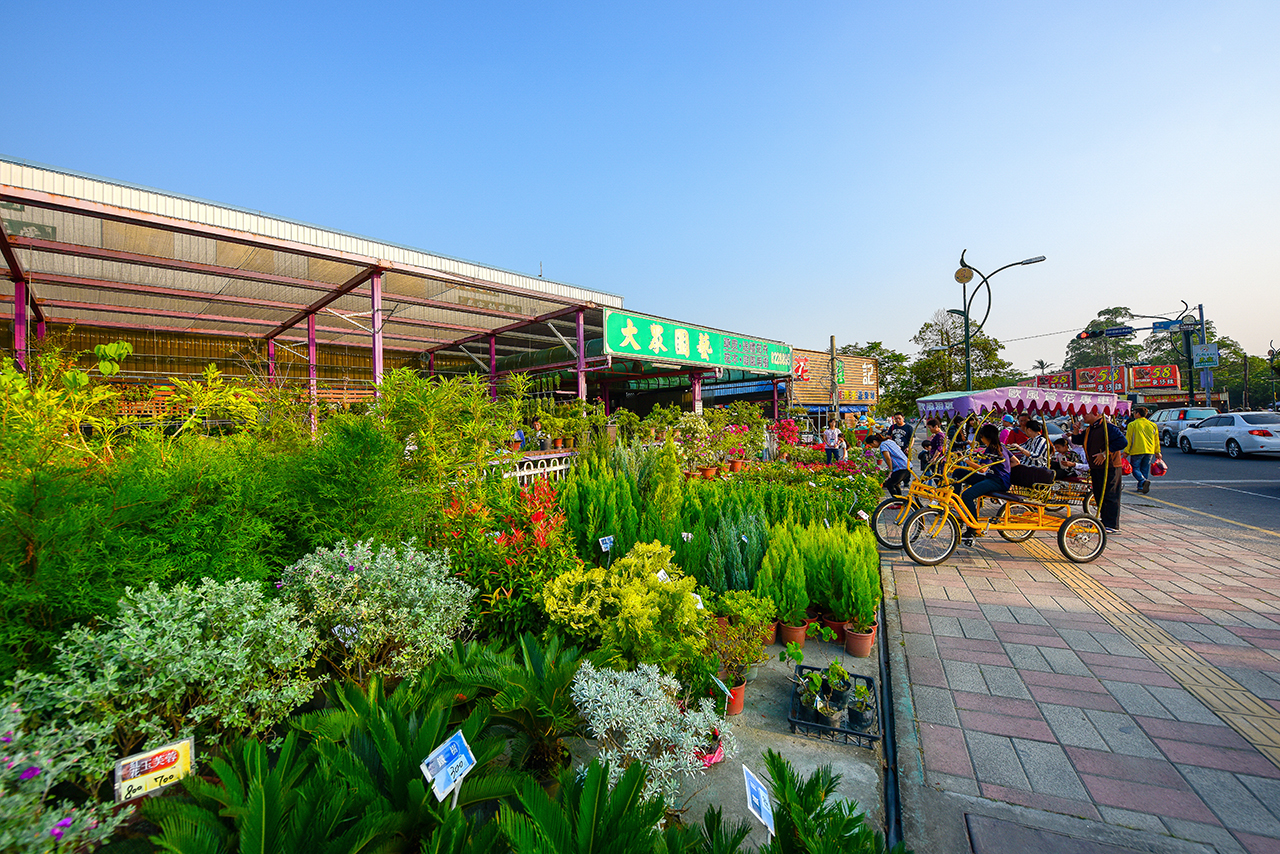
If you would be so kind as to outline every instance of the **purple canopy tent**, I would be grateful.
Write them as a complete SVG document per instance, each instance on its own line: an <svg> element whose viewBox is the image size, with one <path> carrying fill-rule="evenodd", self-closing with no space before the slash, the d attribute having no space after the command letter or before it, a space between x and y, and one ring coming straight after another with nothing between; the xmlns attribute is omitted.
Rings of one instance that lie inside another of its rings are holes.
<svg viewBox="0 0 1280 854"><path fill-rule="evenodd" d="M917 405L921 417L982 415L989 412L1028 413L1047 415L1081 415L1087 412L1114 415L1129 411L1129 402L1118 398L1115 394L1044 388L1020 387L1014 386L967 392L948 392L917 399Z"/></svg>

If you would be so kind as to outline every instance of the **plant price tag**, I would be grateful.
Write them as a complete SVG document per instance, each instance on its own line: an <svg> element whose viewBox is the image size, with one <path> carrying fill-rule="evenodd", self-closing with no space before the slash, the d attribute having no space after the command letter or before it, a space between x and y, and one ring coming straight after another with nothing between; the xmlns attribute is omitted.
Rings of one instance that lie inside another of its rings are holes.
<svg viewBox="0 0 1280 854"><path fill-rule="evenodd" d="M702 598L698 594L694 593L690 595L692 595L696 602L696 607L699 611L705 608Z"/></svg>
<svg viewBox="0 0 1280 854"><path fill-rule="evenodd" d="M115 798L117 802L129 801L168 786L191 774L194 754L194 738L189 738L143 753L131 755L118 761L115 766L114 783Z"/></svg>
<svg viewBox="0 0 1280 854"><path fill-rule="evenodd" d="M746 792L749 811L767 828L771 836L775 834L773 813L769 794L767 788L744 763L743 767Z"/></svg>
<svg viewBox="0 0 1280 854"><path fill-rule="evenodd" d="M670 578L667 573L663 569L659 569L656 575L658 579L662 582L669 582Z"/></svg>
<svg viewBox="0 0 1280 854"><path fill-rule="evenodd" d="M718 688L724 692L727 697L731 695L731 691L722 680L715 676L711 676L712 680Z"/></svg>
<svg viewBox="0 0 1280 854"><path fill-rule="evenodd" d="M601 551L606 553L610 551L614 541L614 536L610 535L610 536L601 537L598 541Z"/></svg>
<svg viewBox="0 0 1280 854"><path fill-rule="evenodd" d="M869 516L866 512L862 510L858 510L856 514L861 520L865 521L869 521Z"/></svg>
<svg viewBox="0 0 1280 854"><path fill-rule="evenodd" d="M442 801L460 784L462 779L476 764L473 754L460 729L424 759L420 765L423 774L432 784L433 791L438 801Z"/></svg>

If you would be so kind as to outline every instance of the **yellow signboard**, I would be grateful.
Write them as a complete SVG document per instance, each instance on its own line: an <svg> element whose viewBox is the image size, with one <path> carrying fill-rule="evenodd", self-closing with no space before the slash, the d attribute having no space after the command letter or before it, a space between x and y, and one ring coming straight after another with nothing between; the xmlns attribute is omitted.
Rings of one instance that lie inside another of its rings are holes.
<svg viewBox="0 0 1280 854"><path fill-rule="evenodd" d="M817 406L832 406L832 361L830 353L792 348L792 399L800 405ZM837 397L840 405L863 405L874 408L878 398L878 365L874 359L849 355L837 355L835 364Z"/></svg>
<svg viewBox="0 0 1280 854"><path fill-rule="evenodd" d="M170 785L191 774L192 770L194 749L194 738L189 738L151 751L130 756L117 761L115 771L115 796L117 802L129 801Z"/></svg>

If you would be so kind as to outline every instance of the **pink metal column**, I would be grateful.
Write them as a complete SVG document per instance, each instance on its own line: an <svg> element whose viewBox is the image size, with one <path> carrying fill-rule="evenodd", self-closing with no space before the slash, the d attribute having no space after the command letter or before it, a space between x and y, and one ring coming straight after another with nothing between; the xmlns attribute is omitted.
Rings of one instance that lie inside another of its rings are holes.
<svg viewBox="0 0 1280 854"><path fill-rule="evenodd" d="M586 400L586 375L584 318L585 310L580 308L576 313L576 332L577 364L576 368L577 382L577 399Z"/></svg>
<svg viewBox="0 0 1280 854"><path fill-rule="evenodd" d="M434 376L435 370L434 365L435 355L433 351L428 354L428 376Z"/></svg>
<svg viewBox="0 0 1280 854"><path fill-rule="evenodd" d="M382 318L382 272L375 272L370 279L372 299L372 306L373 372L375 385L379 385L382 381L384 368Z"/></svg>
<svg viewBox="0 0 1280 854"><path fill-rule="evenodd" d="M702 375L699 373L690 375L692 383L692 398L693 412L699 414L702 412Z"/></svg>
<svg viewBox="0 0 1280 854"><path fill-rule="evenodd" d="M21 370L27 370L27 347L26 336L28 295L26 282L18 279L14 284L13 341L13 348L16 362Z"/></svg>
<svg viewBox="0 0 1280 854"><path fill-rule="evenodd" d="M308 369L311 419L311 428L313 433L317 430L318 407L316 321L315 314L307 316L308 344Z"/></svg>
<svg viewBox="0 0 1280 854"><path fill-rule="evenodd" d="M490 334L489 339L489 366L490 390L491 400L497 401L497 380L496 357L496 336Z"/></svg>
<svg viewBox="0 0 1280 854"><path fill-rule="evenodd" d="M274 338L267 341L267 374L269 382L274 383L276 376L276 365L275 342Z"/></svg>
<svg viewBox="0 0 1280 854"><path fill-rule="evenodd" d="M778 380L772 380L773 419L776 423L779 419L779 411L778 407L779 403L778 398Z"/></svg>

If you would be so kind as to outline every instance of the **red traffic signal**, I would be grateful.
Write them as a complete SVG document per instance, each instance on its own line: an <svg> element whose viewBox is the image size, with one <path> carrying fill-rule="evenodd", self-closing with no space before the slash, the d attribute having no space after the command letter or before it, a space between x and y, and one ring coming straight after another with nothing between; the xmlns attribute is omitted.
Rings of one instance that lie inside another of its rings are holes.
<svg viewBox="0 0 1280 854"><path fill-rule="evenodd" d="M1104 329L1093 329L1091 330L1086 330L1080 333L1076 336L1078 340L1090 339L1102 336L1104 333Z"/></svg>

